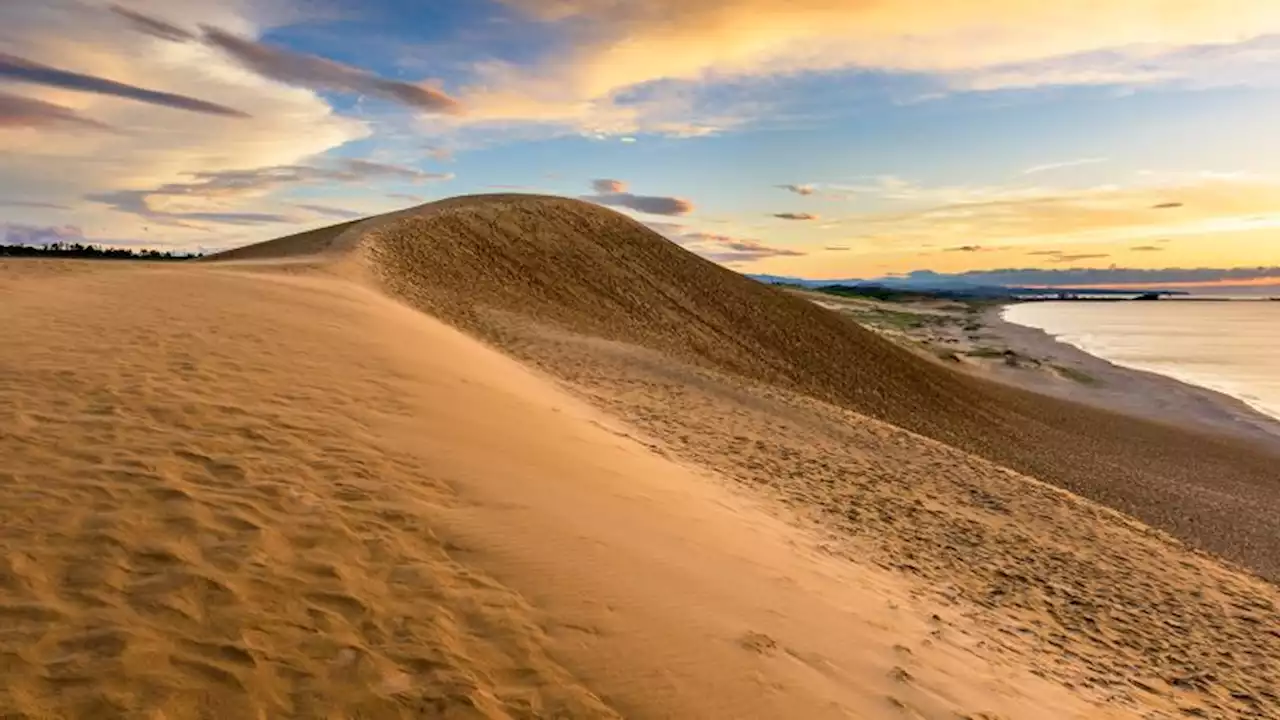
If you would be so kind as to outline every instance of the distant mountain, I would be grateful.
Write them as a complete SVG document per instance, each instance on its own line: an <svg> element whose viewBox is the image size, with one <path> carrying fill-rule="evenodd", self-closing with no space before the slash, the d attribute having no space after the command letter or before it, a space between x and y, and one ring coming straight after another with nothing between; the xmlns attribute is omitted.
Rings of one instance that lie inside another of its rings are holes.
<svg viewBox="0 0 1280 720"><path fill-rule="evenodd" d="M971 283L943 275L931 273L914 273L910 276L899 278L820 280L761 274L747 274L748 277L767 284L789 285L813 289L833 287L845 287L869 290L881 289L959 297L994 298L1009 297L1043 296L1048 294L1129 296L1142 294L1149 291L1140 289L1125 289L1074 287L1035 288ZM1161 295L1188 295L1185 291L1154 291Z"/></svg>
<svg viewBox="0 0 1280 720"><path fill-rule="evenodd" d="M910 278L882 278L873 280L857 279L814 280L782 276L756 274L747 276L767 284L780 284L811 288L831 287L838 286L869 289L880 288L892 290L931 293L940 293L978 297L1004 297L1019 294L1012 289L1001 286L981 285L943 277L926 280Z"/></svg>

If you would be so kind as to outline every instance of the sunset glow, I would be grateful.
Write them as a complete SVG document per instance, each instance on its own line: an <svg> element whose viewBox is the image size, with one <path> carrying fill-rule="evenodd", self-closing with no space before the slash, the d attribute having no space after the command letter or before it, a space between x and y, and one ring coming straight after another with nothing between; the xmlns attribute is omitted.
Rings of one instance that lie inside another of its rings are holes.
<svg viewBox="0 0 1280 720"><path fill-rule="evenodd" d="M294 0L57 2L0 6L0 153L0 242L68 241L212 251L451 195L486 192L537 192L585 198L635 216L683 246L742 271L825 278L875 277L924 269L945 273L995 269L1280 267L1280 154L1264 151L1280 118L1280 5L1268 0L1125 0L1080 8L1022 0L866 3L795 0L512 0L458 3L393 0L315 5Z"/></svg>

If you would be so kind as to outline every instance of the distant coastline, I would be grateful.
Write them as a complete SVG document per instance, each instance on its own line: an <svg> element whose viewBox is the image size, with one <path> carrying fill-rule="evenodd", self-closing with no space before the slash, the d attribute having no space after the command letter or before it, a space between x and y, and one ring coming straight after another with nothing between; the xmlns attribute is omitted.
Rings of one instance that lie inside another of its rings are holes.
<svg viewBox="0 0 1280 720"><path fill-rule="evenodd" d="M851 317L856 322L912 350L941 361L957 370L1043 394L1167 424L1188 425L1280 448L1280 422L1230 395L1157 373L1121 366L1060 340L1043 331L1004 319L1007 308L1039 301L1019 299L962 299L922 292L855 290L786 288L818 304ZM1159 302L1188 302L1186 297ZM1135 302L1119 298L1102 302ZM1203 298L1195 302L1228 298Z"/></svg>
<svg viewBox="0 0 1280 720"><path fill-rule="evenodd" d="M1280 446L1280 420L1233 395L1158 372L1122 365L1097 355L1041 329L1018 323L1008 318L1010 308L1023 303L1008 303L990 308L984 315L984 323L1007 342L1016 352L1047 358L1057 363L1076 368L1100 380L1088 387L1074 388L1064 393L1042 383L1034 384L1030 389L1085 402L1121 412L1163 422L1188 423ZM1194 302L1256 302L1264 299L1199 298ZM1004 377L1004 381L1016 381L1016 378Z"/></svg>

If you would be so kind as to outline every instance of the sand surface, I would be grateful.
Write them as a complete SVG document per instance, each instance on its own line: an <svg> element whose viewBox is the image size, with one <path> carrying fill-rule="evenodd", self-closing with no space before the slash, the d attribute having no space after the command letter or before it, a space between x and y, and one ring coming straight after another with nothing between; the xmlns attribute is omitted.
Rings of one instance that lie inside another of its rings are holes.
<svg viewBox="0 0 1280 720"><path fill-rule="evenodd" d="M739 375L624 334L573 281L529 286L530 269L490 246L452 246L522 287L523 306L501 303L492 276L466 275L456 254L414 255L424 229L410 217L289 240L231 263L164 265L14 261L0 262L0 328L23 342L0 344L0 716L17 718L426 717L763 717L973 718L1280 717L1280 598L1275 587L1124 516L988 460L780 382ZM621 294L671 299L670 289L604 279ZM479 216L498 235L524 221L500 214ZM573 268L579 248L566 244L549 267ZM897 356L869 342L863 364ZM314 249L332 254L297 262Z"/></svg>
<svg viewBox="0 0 1280 720"><path fill-rule="evenodd" d="M27 261L4 264L4 326L25 340L3 350L3 572L0 577L4 717L610 717L617 713L637 717L953 717L952 711L1090 718L1087 702L1015 666L979 661L966 637L941 637L930 605L912 599L909 584L880 569L850 564L817 550L815 541L705 477L657 456L622 426L474 340L349 282L201 268L94 266L40 278L46 267Z"/></svg>

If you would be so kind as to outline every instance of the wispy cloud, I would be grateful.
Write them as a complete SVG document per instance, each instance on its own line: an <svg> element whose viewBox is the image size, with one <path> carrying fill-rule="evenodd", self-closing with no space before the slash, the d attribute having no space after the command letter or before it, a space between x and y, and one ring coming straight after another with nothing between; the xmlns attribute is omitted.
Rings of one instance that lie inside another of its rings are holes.
<svg viewBox="0 0 1280 720"><path fill-rule="evenodd" d="M54 226L41 226L7 223L0 223L0 245L17 245L38 246L66 242L70 243L81 242L85 240L84 234L81 228L72 225Z"/></svg>
<svg viewBox="0 0 1280 720"><path fill-rule="evenodd" d="M295 207L323 216L341 219L352 219L362 217L368 214L362 212L322 205L312 204L294 204Z"/></svg>
<svg viewBox="0 0 1280 720"><path fill-rule="evenodd" d="M436 113L460 113L462 108L459 102L438 88L419 83L411 83L384 78L362 69L316 56L295 52L238 36L217 28L203 26L204 38L207 42L220 48L245 66L266 77L288 84L314 89L366 95L398 103L420 111Z"/></svg>
<svg viewBox="0 0 1280 720"><path fill-rule="evenodd" d="M461 112L461 104L440 89L423 83L412 83L382 77L367 70L317 56L299 52L241 36L211 25L200 25L200 35L161 19L115 6L112 10L127 20L135 29L150 35L177 42L200 40L224 52L242 65L263 76L282 83L311 89L356 94L388 100L423 112L453 114Z"/></svg>
<svg viewBox="0 0 1280 720"><path fill-rule="evenodd" d="M785 184L783 185L778 185L777 187L802 196L808 196L813 195L818 191L813 185L805 184Z"/></svg>
<svg viewBox="0 0 1280 720"><path fill-rule="evenodd" d="M68 108L41 100L0 92L0 127L35 127L66 126L97 129L101 130L108 129L107 125L82 115Z"/></svg>
<svg viewBox="0 0 1280 720"><path fill-rule="evenodd" d="M941 4L931 0L903 0L891 3L840 3L829 0L651 0L633 3L584 0L501 0L534 21L550 25L572 44L557 46L540 61L527 66L489 62L473 93L462 92L480 106L500 103L508 117L544 118L592 107L596 114L629 109L618 100L644 88L682 83L689 87L712 80L722 84L804 73L867 69L932 76L954 90L985 90L1063 85L1142 84L1171 81L1198 75L1194 64L1177 54L1185 48L1219 44L1234 63L1266 63L1249 52L1244 41L1280 31L1280 8L1271 0L1239 0L1227 14L1215 0L1172 0L1154 5L1148 0L1119 0L1090 7L1089 12L1064 11L1060 5L1019 0L963 0Z"/></svg>
<svg viewBox="0 0 1280 720"><path fill-rule="evenodd" d="M415 203L416 204L424 203L425 199L417 195L405 193L387 193L386 196L390 199L401 200Z"/></svg>
<svg viewBox="0 0 1280 720"><path fill-rule="evenodd" d="M769 245L757 240L739 238L722 234L702 232L683 233L679 242L705 258L728 265L735 265L777 257L795 257L806 255L803 251Z"/></svg>
<svg viewBox="0 0 1280 720"><path fill-rule="evenodd" d="M591 185L594 192L602 194L619 193L627 191L627 184L622 181L614 179L597 179L592 181Z"/></svg>
<svg viewBox="0 0 1280 720"><path fill-rule="evenodd" d="M1071 263L1110 258L1110 254L1100 253L1083 253L1081 254L1058 254L1052 258L1052 262L1059 263Z"/></svg>
<svg viewBox="0 0 1280 720"><path fill-rule="evenodd" d="M915 248L927 243L948 243L964 237L967 245L1001 246L1024 245L1034 252L1036 245L1053 247L1079 243L1114 242L1126 245L1150 243L1150 238L1256 230L1276 223L1269 218L1280 202L1280 183L1263 178L1201 175L1175 178L1151 177L1127 186L1110 185L1085 188L923 188L912 186L888 191L914 203L935 203L917 210L876 212L856 216L844 224L857 240ZM1175 204L1163 200L1171 195L1185 199Z"/></svg>
<svg viewBox="0 0 1280 720"><path fill-rule="evenodd" d="M731 266L735 266L775 257L797 257L808 254L800 250L770 245L758 240L737 237L732 235L694 230L683 224L658 221L650 221L645 223L650 228L694 253L716 262Z"/></svg>
<svg viewBox="0 0 1280 720"><path fill-rule="evenodd" d="M197 36L193 33L166 22L123 7L115 4L109 10L128 21L134 29L157 38L173 41L183 41L194 40Z"/></svg>
<svg viewBox="0 0 1280 720"><path fill-rule="evenodd" d="M50 87L129 99L163 107L218 116L245 118L249 114L226 106L174 93L151 90L95 76L58 69L11 55L0 53L0 78Z"/></svg>
<svg viewBox="0 0 1280 720"><path fill-rule="evenodd" d="M820 219L818 215L807 213L782 212L773 214L772 217L785 220L794 221L815 221Z"/></svg>
<svg viewBox="0 0 1280 720"><path fill-rule="evenodd" d="M250 225L292 222L293 217L271 212L246 212L220 206L233 201L256 197L283 187L317 184L366 182L379 180L422 181L446 179L452 175L426 172L417 169L356 159L345 159L330 167L296 166L275 166L249 169L191 173L189 182L169 183L154 188L123 190L89 194L85 199L108 206L117 211L184 227L193 222L201 222L234 225ZM335 217L343 210L310 205L306 209Z"/></svg>
<svg viewBox="0 0 1280 720"><path fill-rule="evenodd" d="M43 201L38 201L0 198L0 207L14 207L19 208L42 209L68 210L71 209L68 205Z"/></svg>
<svg viewBox="0 0 1280 720"><path fill-rule="evenodd" d="M687 215L695 209L693 203L686 199L676 197L636 195L628 191L628 185L623 181L608 179L592 181L592 187L596 194L584 196L580 199L605 206L625 208L648 214L674 216Z"/></svg>
<svg viewBox="0 0 1280 720"><path fill-rule="evenodd" d="M1032 175L1059 170L1098 164L1108 162L1108 158L1082 158L1079 159L1048 163L1033 166L1026 169L1021 173L1024 175Z"/></svg>

